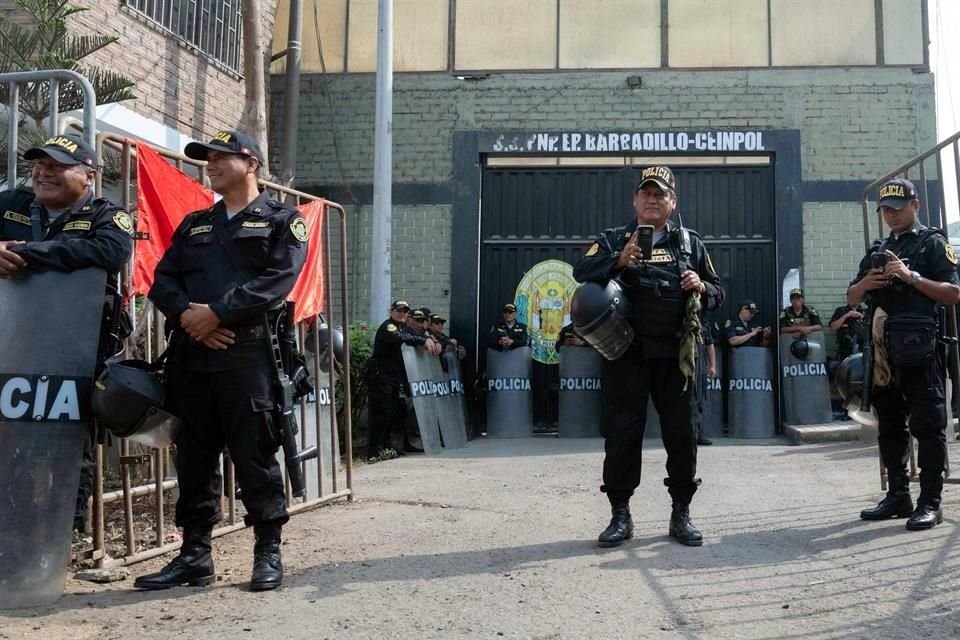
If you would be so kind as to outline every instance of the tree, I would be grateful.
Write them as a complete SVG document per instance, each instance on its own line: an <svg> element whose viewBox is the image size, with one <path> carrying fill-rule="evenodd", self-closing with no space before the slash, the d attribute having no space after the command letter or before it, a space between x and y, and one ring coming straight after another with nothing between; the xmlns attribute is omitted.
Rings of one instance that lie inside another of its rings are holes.
<svg viewBox="0 0 960 640"><path fill-rule="evenodd" d="M0 73L37 70L67 69L83 74L96 90L98 105L136 98L132 90L134 82L122 74L82 63L85 58L117 41L116 37L97 35L78 36L69 34L67 18L88 9L69 4L66 0L12 0L29 18L26 24L20 24L4 16L0 16ZM26 148L44 137L43 122L49 115L49 82L21 84L19 103L22 127L27 119L32 120L32 128L21 129L21 143L18 155ZM60 111L69 111L83 108L83 94L81 88L74 83L59 83L58 98ZM9 102L9 88L4 84L0 89L0 99L5 104ZM0 142L0 155L7 157L6 138Z"/></svg>
<svg viewBox="0 0 960 640"><path fill-rule="evenodd" d="M269 172L268 141L265 90L265 67L264 62L265 54L261 38L261 21L260 2L256 0L243 0L243 57L246 100L241 123L242 128L254 138L263 154L265 175Z"/></svg>

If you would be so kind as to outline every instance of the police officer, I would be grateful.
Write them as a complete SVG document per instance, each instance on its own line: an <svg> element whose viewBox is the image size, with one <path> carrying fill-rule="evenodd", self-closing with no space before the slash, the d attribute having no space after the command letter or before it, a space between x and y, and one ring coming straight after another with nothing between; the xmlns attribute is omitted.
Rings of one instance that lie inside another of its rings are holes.
<svg viewBox="0 0 960 640"><path fill-rule="evenodd" d="M837 339L836 361L840 362L850 355L861 350L863 342L864 319L867 312L866 306L862 304L850 306L845 304L836 308L831 318L829 325L830 329L835 332Z"/></svg>
<svg viewBox="0 0 960 640"><path fill-rule="evenodd" d="M576 333L572 322L562 327L555 342L555 351L559 352L560 348L564 346L585 347L589 345Z"/></svg>
<svg viewBox="0 0 960 640"><path fill-rule="evenodd" d="M879 419L878 440L881 458L888 475L888 493L878 506L861 512L861 519L874 520L910 516L905 527L910 530L928 529L942 522L941 498L947 451L943 361L936 344L918 337L935 323L938 305L954 305L960 302L956 254L941 230L925 228L918 220L919 202L915 186L909 180L895 179L884 183L879 190L878 208L891 232L884 240L875 242L847 291L847 304L859 305L867 297L874 314L875 360L884 360L891 370L891 375L881 375L881 368L875 366L871 401ZM910 434L917 439L920 474L920 493L915 510L910 495L907 471ZM901 364L894 366L895 357Z"/></svg>
<svg viewBox="0 0 960 640"><path fill-rule="evenodd" d="M422 346L435 355L440 353L440 344L428 336L407 328L410 305L404 300L395 300L391 305L389 318L380 324L375 335L372 355L368 363L369 430L367 459L377 458L384 450L392 449L391 434L397 428L403 429L405 413L404 400L400 395L407 383L401 349L402 345ZM404 441L405 448L413 449Z"/></svg>
<svg viewBox="0 0 960 640"><path fill-rule="evenodd" d="M601 432L606 441L602 491L606 493L612 508L611 524L599 535L599 547L617 546L634 534L628 501L640 482L642 446L649 395L660 415L663 442L667 452L667 486L673 502L669 534L689 547L702 545L702 535L690 520L689 505L699 483L696 474L696 438L692 400L696 381L687 379L679 364L684 340L680 335L693 296L698 296L702 309L712 310L721 304L724 294L700 236L668 222L677 202L673 172L663 165L643 169L632 200L637 219L626 226L603 231L574 268L574 277L580 282L590 281L604 285L612 278L619 277L633 308L631 322L636 338L619 359L603 361L603 418ZM637 225L653 225L654 229L652 256L645 256L637 243ZM641 259L649 260L657 270L652 272Z"/></svg>
<svg viewBox="0 0 960 640"><path fill-rule="evenodd" d="M759 309L753 300L743 300L740 305L737 318L733 320L728 320L725 324L724 337L730 347L736 348L744 346L763 347L768 347L772 329L763 326L755 320Z"/></svg>
<svg viewBox="0 0 960 640"><path fill-rule="evenodd" d="M422 307L413 310L409 316L406 327L408 331L423 337L427 336L427 331L429 319L429 309Z"/></svg>
<svg viewBox="0 0 960 640"><path fill-rule="evenodd" d="M529 339L526 325L516 321L517 315L517 307L511 303L506 303L502 309L502 321L491 328L487 343L488 348L500 351L506 351L529 345Z"/></svg>
<svg viewBox="0 0 960 640"><path fill-rule="evenodd" d="M432 313L429 317L429 324L428 329L430 336L440 343L442 350L450 350L456 352L459 360L464 360L466 353L465 348L459 345L458 341L444 333L443 330L447 319L439 314Z"/></svg>
<svg viewBox="0 0 960 640"><path fill-rule="evenodd" d="M821 331L822 327L819 315L815 308L806 306L803 290L795 288L790 291L790 299L791 305L782 310L779 321L780 329L780 334L790 334L798 338L817 331Z"/></svg>
<svg viewBox="0 0 960 640"><path fill-rule="evenodd" d="M221 517L219 459L225 445L235 468L246 510L245 523L254 527L255 540L251 590L267 590L279 587L284 576L280 552L281 530L288 518L283 479L275 455L281 437L274 392L277 371L264 321L276 323L276 312L294 286L306 258L308 236L305 220L296 210L258 191L257 175L262 165L262 154L247 133L222 130L207 144L192 142L185 147L186 156L206 161L211 187L223 198L210 208L188 214L176 230L171 243L157 267L149 298L166 316L172 331L167 369L167 397L173 411L184 421L175 443L180 492L176 507L176 524L184 529L180 554L159 572L137 578L135 588L162 589L183 584L208 585L215 579L211 550L211 531Z"/></svg>
<svg viewBox="0 0 960 640"><path fill-rule="evenodd" d="M23 269L48 269L68 271L90 267L103 268L108 274L107 297L105 301L97 357L98 369L104 360L123 348L117 331L120 327L120 299L115 276L131 256L133 225L131 218L122 208L103 198L95 198L93 190L98 163L96 151L79 136L68 134L49 138L43 145L26 150L24 158L35 161L31 175L34 191L22 189L0 192L0 277L7 277ZM86 528L88 504L91 493L94 469L95 434L91 424L85 444L73 528L80 532Z"/></svg>

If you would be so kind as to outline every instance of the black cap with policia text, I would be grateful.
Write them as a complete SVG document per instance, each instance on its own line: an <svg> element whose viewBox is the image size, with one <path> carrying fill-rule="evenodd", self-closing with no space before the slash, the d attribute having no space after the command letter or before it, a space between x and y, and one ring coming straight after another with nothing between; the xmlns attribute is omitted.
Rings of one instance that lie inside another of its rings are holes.
<svg viewBox="0 0 960 640"><path fill-rule="evenodd" d="M904 179L894 179L886 182L881 186L878 195L878 204L877 211L884 206L898 210L903 208L913 200L918 199L917 191L914 185L911 181Z"/></svg>
<svg viewBox="0 0 960 640"><path fill-rule="evenodd" d="M217 132L209 143L191 142L185 146L184 155L197 160L206 160L208 151L212 150L227 153L247 156L255 158L262 166L263 162L263 155L253 138L243 132L232 130Z"/></svg>
<svg viewBox="0 0 960 640"><path fill-rule="evenodd" d="M64 165L73 165L82 164L94 170L98 169L97 155L94 149L79 136L73 133L49 138L41 146L28 149L24 154L24 158L28 160L34 160L44 155L48 156L57 162Z"/></svg>
<svg viewBox="0 0 960 640"><path fill-rule="evenodd" d="M663 166L652 166L644 168L641 172L640 178L635 191L639 191L645 184L652 182L656 184L664 191L673 192L676 188L676 181L673 172L669 167Z"/></svg>

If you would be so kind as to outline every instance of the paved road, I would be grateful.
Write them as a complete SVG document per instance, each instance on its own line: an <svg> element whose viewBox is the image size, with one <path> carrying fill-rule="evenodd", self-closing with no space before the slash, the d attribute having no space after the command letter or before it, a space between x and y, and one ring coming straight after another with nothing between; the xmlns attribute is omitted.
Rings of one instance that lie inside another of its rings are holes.
<svg viewBox="0 0 960 640"><path fill-rule="evenodd" d="M354 479L358 499L296 516L285 529L284 555L288 574L283 590L256 595L246 591L253 535L247 530L215 541L217 566L223 579L210 589L183 588L147 594L132 591L131 580L104 586L69 580L66 595L53 607L0 617L0 638L311 638L529 638L796 639L913 637L960 638L960 490L950 485L945 491L946 523L928 532L906 532L902 520L867 523L856 514L880 498L875 448L857 442L791 447L779 441L729 441L701 450L700 473L704 481L691 513L707 539L703 548L684 548L666 536L670 502L662 482L665 453L654 445L646 455L644 480L633 502L637 538L620 548L600 550L592 542L610 517L605 499L598 491L602 443L598 440L531 439L472 442L466 449L434 458L410 457L358 468ZM162 559L134 566L135 573L157 569ZM951 460L960 470L960 443L951 443Z"/></svg>

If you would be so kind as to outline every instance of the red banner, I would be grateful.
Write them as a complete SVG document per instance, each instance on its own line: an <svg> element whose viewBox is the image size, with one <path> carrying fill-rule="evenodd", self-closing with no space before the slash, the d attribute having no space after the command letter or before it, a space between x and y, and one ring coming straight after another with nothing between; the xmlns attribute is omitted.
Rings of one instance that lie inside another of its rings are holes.
<svg viewBox="0 0 960 640"><path fill-rule="evenodd" d="M287 299L295 303L295 322L299 323L305 319L314 318L323 308L325 303L326 285L322 255L324 230L326 221L326 203L322 198L300 206L299 210L305 217L309 234L308 245L308 253L303 268L293 289Z"/></svg>
<svg viewBox="0 0 960 640"><path fill-rule="evenodd" d="M146 295L152 285L156 266L171 243L173 233L188 213L210 207L214 201L214 194L192 178L180 171L147 145L138 145L137 150L137 228L146 238L136 242L133 281L133 289L136 294Z"/></svg>

